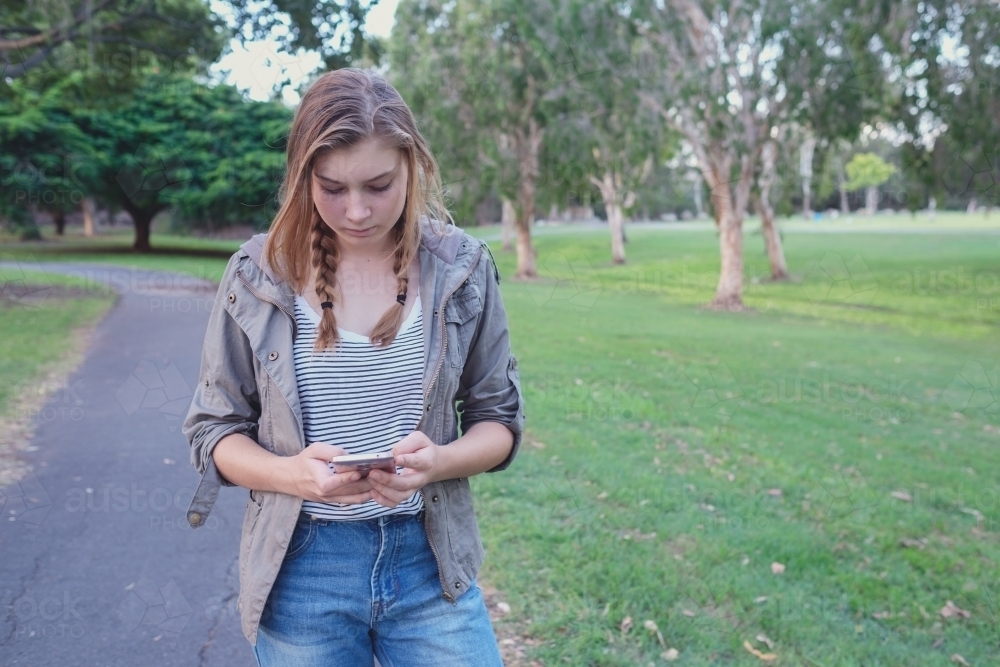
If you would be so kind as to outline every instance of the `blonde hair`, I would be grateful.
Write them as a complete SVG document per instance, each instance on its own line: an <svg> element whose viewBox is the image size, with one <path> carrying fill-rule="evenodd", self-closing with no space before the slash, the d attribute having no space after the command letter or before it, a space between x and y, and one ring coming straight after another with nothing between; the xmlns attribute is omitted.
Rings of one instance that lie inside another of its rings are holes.
<svg viewBox="0 0 1000 667"><path fill-rule="evenodd" d="M263 253L273 272L301 294L308 282L309 271L315 275L316 293L322 301L335 301L336 272L340 258L333 232L319 215L314 203L311 177L318 157L373 137L402 152L408 168L407 194L402 214L394 227L394 270L400 294L407 289L407 268L418 252L421 236L420 219L426 217L434 234L444 234L453 221L444 203L438 166L426 142L418 130L411 111L399 94L382 76L370 70L343 68L323 74L305 93L295 114L287 145L287 167L279 192L280 208L271 225ZM370 337L374 345L386 347L394 340L403 321L404 305L397 302L386 311L375 326ZM323 308L315 346L316 351L335 346L340 339L332 308Z"/></svg>

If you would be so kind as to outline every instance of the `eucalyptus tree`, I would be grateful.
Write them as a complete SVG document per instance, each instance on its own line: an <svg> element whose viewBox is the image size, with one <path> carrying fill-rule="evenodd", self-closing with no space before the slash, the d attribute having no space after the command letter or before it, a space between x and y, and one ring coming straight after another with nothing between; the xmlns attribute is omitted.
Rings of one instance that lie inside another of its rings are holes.
<svg viewBox="0 0 1000 667"><path fill-rule="evenodd" d="M794 121L825 128L858 128L861 119L881 108L881 79L868 47L887 9L883 3L834 1L824 2L741 0L648 0L637 6L634 23L662 57L642 94L644 100L689 141L710 191L719 236L721 267L713 307L730 310L743 309L743 223L751 196L761 152L776 126Z"/></svg>
<svg viewBox="0 0 1000 667"><path fill-rule="evenodd" d="M490 184L501 197L514 197L516 214L517 277L537 276L532 230L535 215L540 156L549 120L564 103L569 78L573 77L572 42L558 33L557 13L562 10L555 0L403 0L399 5L389 47L389 61L393 79L409 92L405 94L422 110L425 126L460 122L460 130L430 129L430 135L452 139L449 147L437 151L462 163L471 152L485 169L475 179ZM428 95L419 93L420 83L438 78L439 84L430 86Z"/></svg>
<svg viewBox="0 0 1000 667"><path fill-rule="evenodd" d="M580 48L576 49L574 62L579 76L568 89L571 103L567 114L571 131L578 132L592 155L590 181L599 191L604 204L610 231L612 263L625 263L624 216L636 202L637 189L649 178L655 160L664 161L669 155L662 145L665 141L658 117L640 100L639 89L643 83L641 69L650 64L647 42L640 38L633 23L628 21L629 9L620 3L609 0L572 0L563 15L566 26L563 33L575 35Z"/></svg>

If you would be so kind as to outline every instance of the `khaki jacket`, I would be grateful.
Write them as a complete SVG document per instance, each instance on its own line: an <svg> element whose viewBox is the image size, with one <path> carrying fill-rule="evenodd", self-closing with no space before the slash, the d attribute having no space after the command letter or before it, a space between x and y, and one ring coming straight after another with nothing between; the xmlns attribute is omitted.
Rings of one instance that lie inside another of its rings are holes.
<svg viewBox="0 0 1000 667"><path fill-rule="evenodd" d="M306 446L292 350L297 331L294 315L294 292L288 283L279 280L261 258L266 234L257 234L230 258L217 294L204 341L199 379L182 431L191 445L191 462L202 476L186 516L192 527L203 526L222 486L235 486L218 473L211 453L225 435L243 433L279 456L294 456ZM511 350L505 311L499 289L499 273L486 257L487 245L450 224L445 235L434 233L424 219L419 254L421 266L420 288L425 345L424 412L417 428L440 446L457 440L459 424L464 434L475 422L493 421L505 424L515 435L510 455L488 473L506 469L519 449L524 423L523 401L516 359ZM303 499L282 493L251 490L243 525L239 558L240 593L237 604L245 637L255 645L261 613L284 558ZM467 477L431 483L421 489L426 509L425 526L431 548L437 558L442 595L452 602L466 592L482 564L484 555Z"/></svg>

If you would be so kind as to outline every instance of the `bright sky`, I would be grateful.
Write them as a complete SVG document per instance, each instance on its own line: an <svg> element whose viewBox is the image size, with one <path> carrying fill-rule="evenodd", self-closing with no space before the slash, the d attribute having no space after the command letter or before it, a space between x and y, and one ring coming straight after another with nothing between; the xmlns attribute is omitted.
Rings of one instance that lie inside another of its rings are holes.
<svg viewBox="0 0 1000 667"><path fill-rule="evenodd" d="M230 44L230 51L211 67L211 71L219 81L233 85L246 92L251 99L263 101L269 99L279 80L286 76L290 77L292 84L283 86L280 96L287 105L293 106L299 102L299 95L294 88L322 65L319 55L314 51L300 50L298 54L281 53L274 41L246 42L245 47L234 40ZM399 0L381 0L368 14L364 29L370 34L388 38L394 21L394 16ZM228 5L218 0L210 0L211 9L224 19L231 16Z"/></svg>

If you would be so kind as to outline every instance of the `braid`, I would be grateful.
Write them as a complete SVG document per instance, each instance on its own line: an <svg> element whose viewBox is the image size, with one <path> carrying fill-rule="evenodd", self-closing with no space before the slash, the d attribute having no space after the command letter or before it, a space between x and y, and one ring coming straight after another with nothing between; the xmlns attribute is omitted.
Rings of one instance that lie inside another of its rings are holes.
<svg viewBox="0 0 1000 667"><path fill-rule="evenodd" d="M315 291L321 302L332 304L335 300L336 268L339 258L339 249L330 229L317 213L312 232L312 245L311 264L315 272ZM332 307L323 307L314 350L318 351L334 345L340 340Z"/></svg>
<svg viewBox="0 0 1000 667"><path fill-rule="evenodd" d="M371 339L373 345L387 347L393 342L403 322L403 315L405 308L405 298L408 291L408 283L409 279L403 270L404 247L398 241L401 234L401 228L396 229L397 244L394 254L393 272L397 280L397 296L405 297L395 303L382 317L372 332Z"/></svg>

